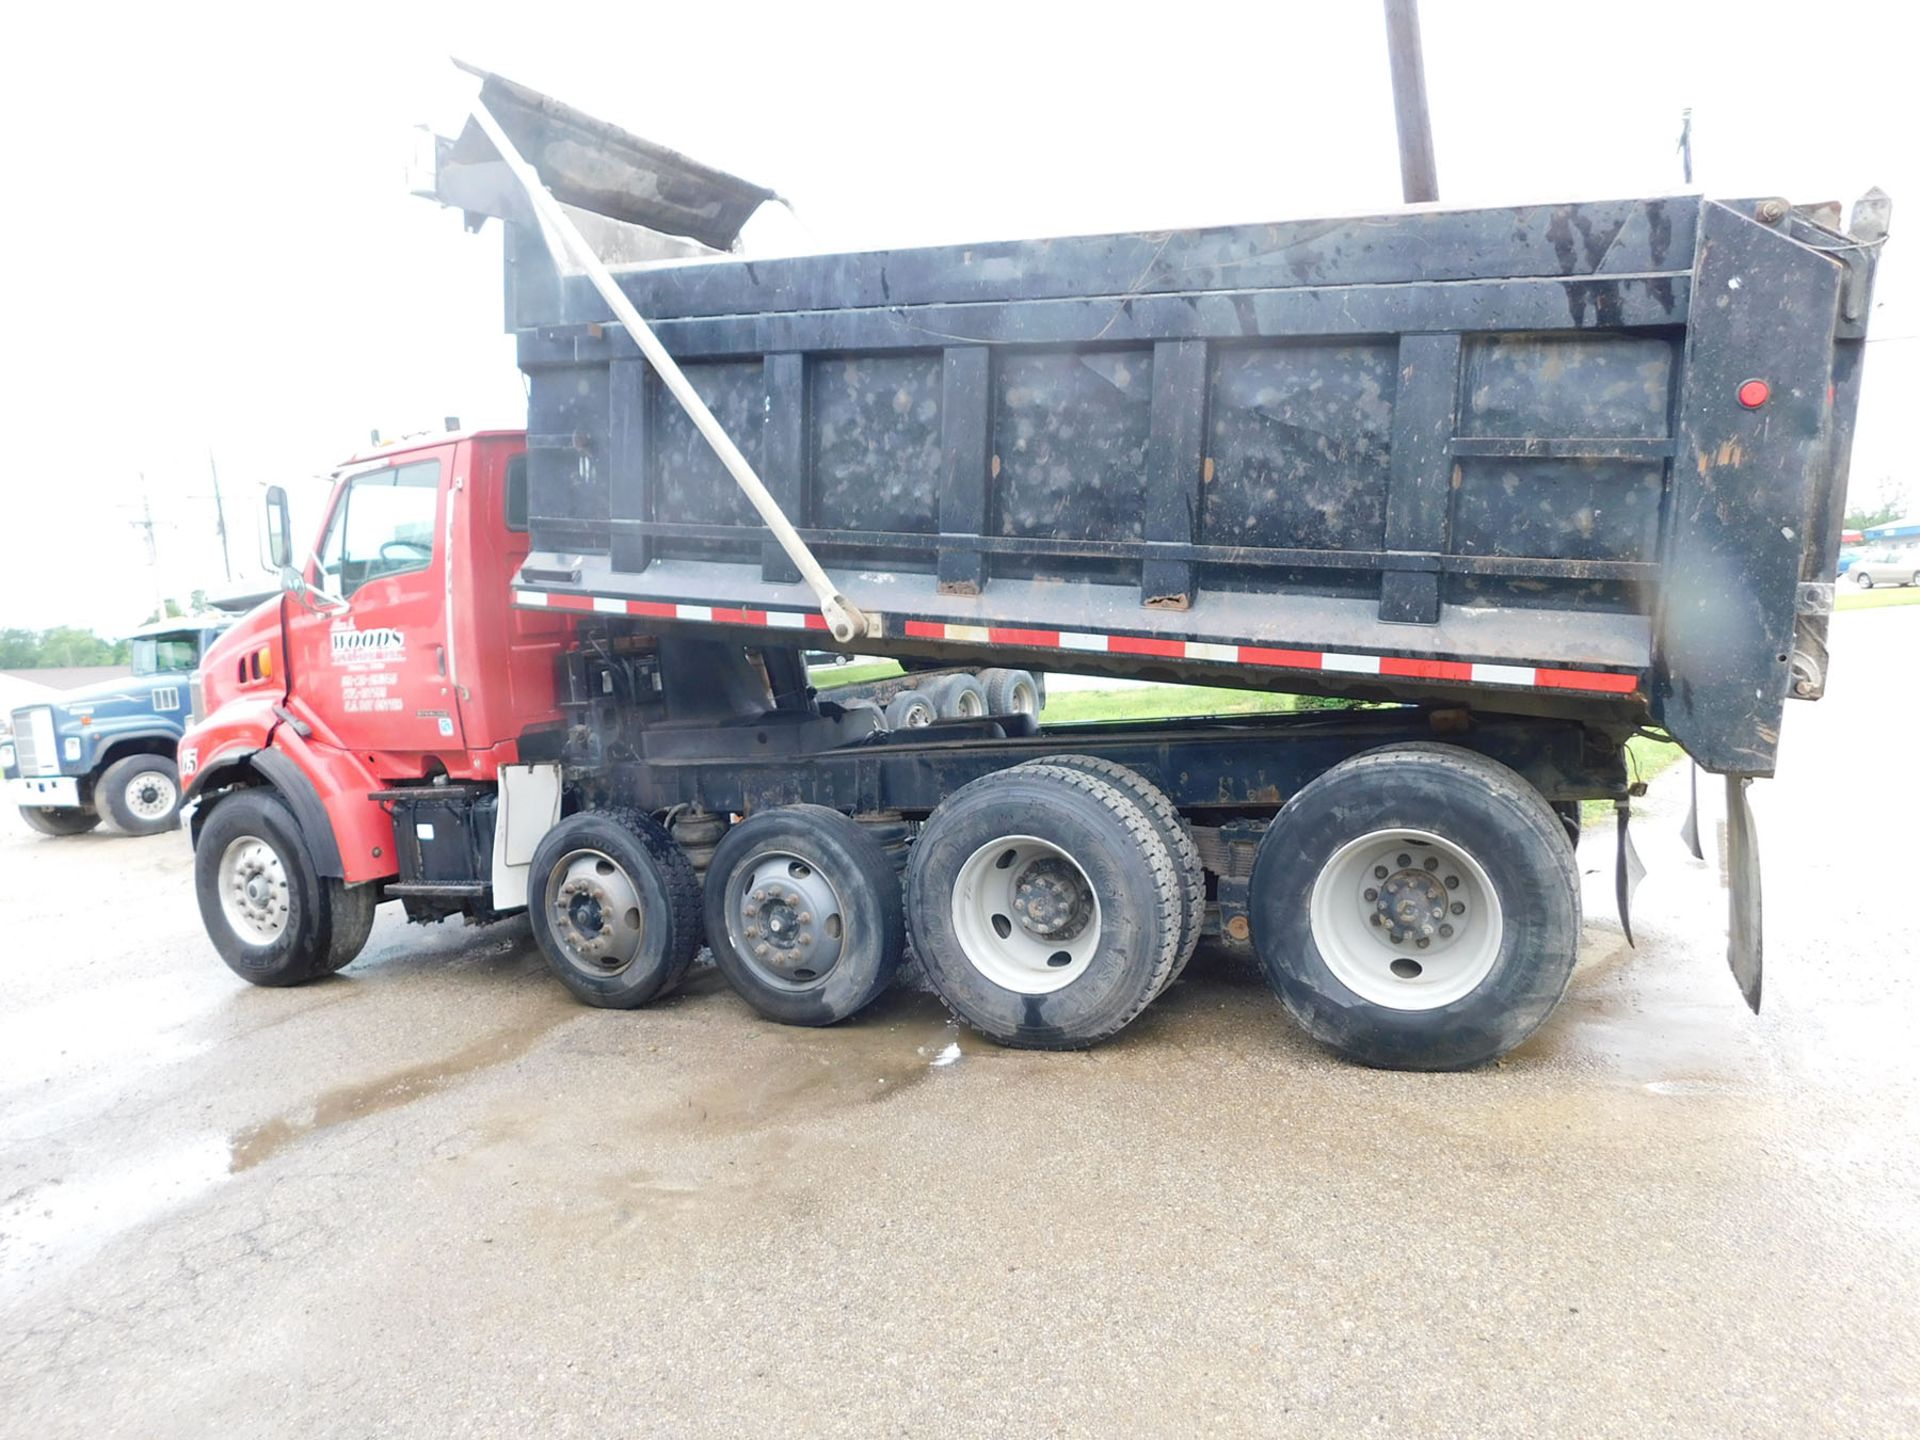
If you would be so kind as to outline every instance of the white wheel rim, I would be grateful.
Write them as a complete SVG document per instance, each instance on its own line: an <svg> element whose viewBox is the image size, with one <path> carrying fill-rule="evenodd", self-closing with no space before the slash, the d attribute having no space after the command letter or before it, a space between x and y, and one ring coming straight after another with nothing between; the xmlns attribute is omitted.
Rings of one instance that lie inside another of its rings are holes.
<svg viewBox="0 0 1920 1440"><path fill-rule="evenodd" d="M621 865L606 853L587 847L567 854L553 867L546 889L546 902L553 935L565 959L583 974L608 978L626 971L640 953L645 937L644 907L637 886Z"/></svg>
<svg viewBox="0 0 1920 1440"><path fill-rule="evenodd" d="M906 707L903 728L923 728L931 724L934 718L934 712L931 704L922 698Z"/></svg>
<svg viewBox="0 0 1920 1440"><path fill-rule="evenodd" d="M1439 1008L1467 996L1487 978L1498 959L1504 924L1500 900L1483 866L1463 847L1428 831L1388 828L1347 842L1323 865L1310 898L1310 930L1322 960L1339 981L1366 1002L1397 1010L1420 1011Z"/></svg>
<svg viewBox="0 0 1920 1440"><path fill-rule="evenodd" d="M955 704L956 718L981 718L986 713L983 699L979 692L970 688L962 688L956 698Z"/></svg>
<svg viewBox="0 0 1920 1440"><path fill-rule="evenodd" d="M1100 902L1084 869L1068 852L1038 837L1015 835L997 839L977 849L961 868L955 882L951 911L955 937L967 961L985 978L1007 990L1030 995L1053 993L1071 984L1086 972L1099 948L1102 926Z"/></svg>
<svg viewBox="0 0 1920 1440"><path fill-rule="evenodd" d="M223 912L234 933L248 944L267 944L278 938L286 928L290 912L289 884L281 858L268 842L254 835L241 835L229 843L221 858L217 877Z"/></svg>
<svg viewBox="0 0 1920 1440"><path fill-rule="evenodd" d="M1018 714L1036 714L1038 709L1035 687L1021 680L1013 685L1009 698L1009 713Z"/></svg>
<svg viewBox="0 0 1920 1440"><path fill-rule="evenodd" d="M124 787L123 798L128 810L140 820L154 820L163 818L173 810L177 797L177 787L167 775L158 771L142 771L133 776Z"/></svg>

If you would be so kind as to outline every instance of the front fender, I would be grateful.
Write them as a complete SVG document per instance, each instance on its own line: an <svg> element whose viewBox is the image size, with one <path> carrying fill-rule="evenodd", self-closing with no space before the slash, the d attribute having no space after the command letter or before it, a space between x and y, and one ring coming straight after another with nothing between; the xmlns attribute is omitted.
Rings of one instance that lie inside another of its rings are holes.
<svg viewBox="0 0 1920 1440"><path fill-rule="evenodd" d="M193 800L209 786L247 771L272 785L291 807L320 874L357 884L397 874L392 821L386 810L366 797L381 786L374 776L352 753L302 737L276 713L271 697L247 698L229 702L182 736L178 759L185 800Z"/></svg>
<svg viewBox="0 0 1920 1440"><path fill-rule="evenodd" d="M178 744L177 765L182 785L182 804L193 802L208 783L236 765L247 765L255 754L267 748L275 725L279 723L270 697L241 697L223 705L185 731Z"/></svg>

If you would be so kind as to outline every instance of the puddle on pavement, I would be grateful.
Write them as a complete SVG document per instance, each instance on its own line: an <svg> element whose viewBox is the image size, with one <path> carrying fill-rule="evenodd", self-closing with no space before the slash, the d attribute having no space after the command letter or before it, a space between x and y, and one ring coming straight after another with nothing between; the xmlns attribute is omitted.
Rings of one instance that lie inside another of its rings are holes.
<svg viewBox="0 0 1920 1440"><path fill-rule="evenodd" d="M883 996L855 1019L816 1031L783 1029L765 1032L770 1049L757 1059L746 1057L733 1071L699 1087L680 1102L677 1116L693 1126L745 1129L794 1118L797 1112L823 1111L888 1100L942 1073L950 1073L964 1060L988 1053L990 1043L963 1031L936 996L899 987Z"/></svg>
<svg viewBox="0 0 1920 1440"><path fill-rule="evenodd" d="M58 1259L75 1263L98 1250L114 1237L178 1207L222 1182L228 1176L229 1150L225 1136L210 1134L158 1155L76 1179L58 1179L37 1185L0 1203L0 1294L24 1287L35 1270Z"/></svg>
<svg viewBox="0 0 1920 1440"><path fill-rule="evenodd" d="M364 1082L338 1087L323 1093L309 1107L275 1117L232 1136L229 1167L234 1174L256 1166L305 1136L339 1125L404 1106L438 1092L477 1071L515 1060L529 1051L547 1032L585 1012L571 1004L555 1009L524 1026L492 1034L441 1059L393 1071Z"/></svg>

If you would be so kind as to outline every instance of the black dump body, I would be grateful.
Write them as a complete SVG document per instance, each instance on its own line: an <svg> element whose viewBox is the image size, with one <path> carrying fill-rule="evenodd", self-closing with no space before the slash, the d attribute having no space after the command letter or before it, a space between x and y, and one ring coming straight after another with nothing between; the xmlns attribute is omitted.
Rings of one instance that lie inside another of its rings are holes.
<svg viewBox="0 0 1920 1440"><path fill-rule="evenodd" d="M772 260L723 259L622 270L619 281L852 602L882 619L863 651L1473 706L1481 711L1575 717L1612 734L1662 724L1709 770L1770 774L1786 696L1818 696L1873 263L1887 208L1876 194L1842 233L1837 212L1774 201L1667 198L1367 217ZM748 503L583 277L558 273L535 230L509 225L507 314L528 379L532 555L517 585L521 603L769 630L806 625L814 604Z"/></svg>

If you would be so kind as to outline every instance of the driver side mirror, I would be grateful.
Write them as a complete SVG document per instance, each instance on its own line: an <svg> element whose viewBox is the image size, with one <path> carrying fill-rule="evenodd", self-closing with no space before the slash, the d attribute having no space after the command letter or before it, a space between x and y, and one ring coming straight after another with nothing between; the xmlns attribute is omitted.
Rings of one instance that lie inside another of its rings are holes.
<svg viewBox="0 0 1920 1440"><path fill-rule="evenodd" d="M285 489L273 485L266 491L266 534L270 567L276 571L283 571L291 565L292 553L288 504Z"/></svg>

